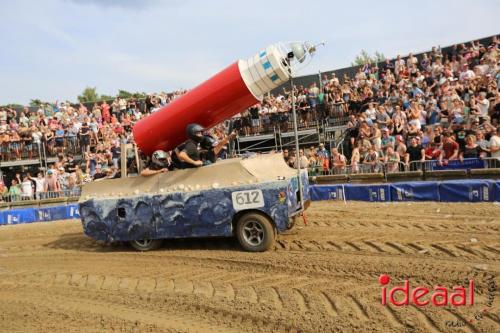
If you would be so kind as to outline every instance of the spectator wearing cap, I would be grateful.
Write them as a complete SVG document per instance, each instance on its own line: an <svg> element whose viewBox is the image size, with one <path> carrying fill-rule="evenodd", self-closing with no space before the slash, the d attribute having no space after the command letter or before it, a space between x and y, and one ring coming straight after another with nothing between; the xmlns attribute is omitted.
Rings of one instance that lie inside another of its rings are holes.
<svg viewBox="0 0 500 333"><path fill-rule="evenodd" d="M317 152L317 157L319 166L322 168L323 172L325 172L326 173L330 166L329 162L330 158L330 155L328 151L325 147L324 143L319 143L319 148Z"/></svg>
<svg viewBox="0 0 500 333"><path fill-rule="evenodd" d="M388 148L390 147L394 149L395 147L395 139L392 135L391 137L389 129L390 128L384 127L382 129L381 147L381 151L385 154Z"/></svg>
<svg viewBox="0 0 500 333"><path fill-rule="evenodd" d="M58 180L58 178L53 169L49 169L48 171L47 169L47 173L45 181L45 192L48 192L48 197L52 198L57 197L59 192L60 192L60 186Z"/></svg>

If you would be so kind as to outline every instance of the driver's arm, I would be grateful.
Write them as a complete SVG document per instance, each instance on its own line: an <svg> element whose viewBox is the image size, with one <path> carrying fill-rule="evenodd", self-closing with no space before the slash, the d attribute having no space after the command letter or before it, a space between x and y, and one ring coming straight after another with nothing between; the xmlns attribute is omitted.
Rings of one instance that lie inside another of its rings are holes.
<svg viewBox="0 0 500 333"><path fill-rule="evenodd" d="M196 161L190 158L187 153L183 150L184 151L177 152L176 150L177 156L181 161L197 166L202 166L204 162L200 161Z"/></svg>
<svg viewBox="0 0 500 333"><path fill-rule="evenodd" d="M150 176L158 174L166 171L168 169L164 168L159 170L152 170L149 168L145 168L147 169L143 169L140 174L142 176Z"/></svg>

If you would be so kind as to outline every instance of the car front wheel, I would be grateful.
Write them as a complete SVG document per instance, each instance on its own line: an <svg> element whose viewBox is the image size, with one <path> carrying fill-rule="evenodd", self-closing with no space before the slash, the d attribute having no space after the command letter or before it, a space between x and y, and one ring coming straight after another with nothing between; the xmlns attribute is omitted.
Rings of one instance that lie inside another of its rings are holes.
<svg viewBox="0 0 500 333"><path fill-rule="evenodd" d="M145 239L141 240L133 240L129 242L131 246L135 249L139 251L148 251L153 250L159 248L162 244L163 241L159 239Z"/></svg>
<svg viewBox="0 0 500 333"><path fill-rule="evenodd" d="M236 227L236 235L240 244L244 250L252 252L262 252L271 248L275 242L275 229L269 218L257 213L246 213L238 219Z"/></svg>

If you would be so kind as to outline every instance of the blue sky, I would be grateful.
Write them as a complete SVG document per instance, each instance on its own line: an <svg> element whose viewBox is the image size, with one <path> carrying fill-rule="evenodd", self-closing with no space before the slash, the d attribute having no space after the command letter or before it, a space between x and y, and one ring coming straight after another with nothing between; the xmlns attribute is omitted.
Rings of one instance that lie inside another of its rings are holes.
<svg viewBox="0 0 500 333"><path fill-rule="evenodd" d="M412 1L309 1L167 0L55 0L25 1L0 0L0 105L14 102L24 104L33 98L51 101L58 99L75 101L78 94L87 86L97 87L98 93L112 95L120 89L151 92L164 91L193 87L237 59L251 56L267 45L279 41L302 40L327 41L326 47L321 49L303 74L348 66L362 48L369 52L380 51L389 57L426 50L435 45L445 45L500 33L500 1L461 0L449 1L426 0Z"/></svg>

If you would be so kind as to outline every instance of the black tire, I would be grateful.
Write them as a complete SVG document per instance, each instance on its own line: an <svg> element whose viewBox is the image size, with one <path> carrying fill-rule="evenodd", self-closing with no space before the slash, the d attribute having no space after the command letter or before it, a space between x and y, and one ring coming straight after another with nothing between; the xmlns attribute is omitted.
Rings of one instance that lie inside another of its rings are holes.
<svg viewBox="0 0 500 333"><path fill-rule="evenodd" d="M162 245L163 241L164 240L158 239L145 239L141 240L134 240L129 242L131 246L135 249L139 251L149 251L157 249Z"/></svg>
<svg viewBox="0 0 500 333"><path fill-rule="evenodd" d="M275 240L275 228L268 218L260 214L251 212L243 215L238 219L236 227L236 236L243 249L250 252L262 252L267 250L274 246Z"/></svg>

